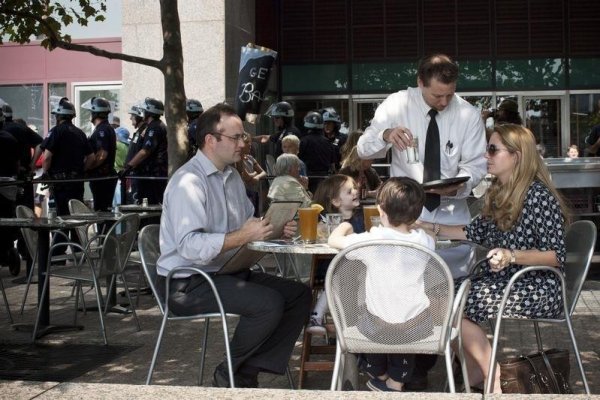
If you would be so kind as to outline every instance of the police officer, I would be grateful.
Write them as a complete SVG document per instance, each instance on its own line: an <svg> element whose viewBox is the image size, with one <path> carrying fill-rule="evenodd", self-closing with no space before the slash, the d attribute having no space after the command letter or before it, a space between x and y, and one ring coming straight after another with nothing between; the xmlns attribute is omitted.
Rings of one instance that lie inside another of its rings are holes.
<svg viewBox="0 0 600 400"><path fill-rule="evenodd" d="M116 173L114 169L114 164L116 152L116 134L113 128L108 121L108 115L111 111L110 103L104 98L100 97L93 97L83 104L82 108L91 111L91 121L95 127L89 140L89 142L94 153L94 163L89 167L88 174L89 178L98 178L115 177L114 179L100 180L91 180L89 184L93 195L95 211L107 211L111 209L115 189L116 179Z"/></svg>
<svg viewBox="0 0 600 400"><path fill-rule="evenodd" d="M304 126L307 130L305 135L300 140L299 158L306 164L307 172L309 179L309 190L314 193L318 185L324 178L312 178L316 176L325 177L334 169L335 155L333 146L330 142L323 134L323 119L320 113L313 111L307 113L304 119Z"/></svg>
<svg viewBox="0 0 600 400"><path fill-rule="evenodd" d="M282 140L285 136L293 134L299 137L302 136L300 131L293 124L294 111L291 105L287 102L281 101L272 106L265 114L273 118L275 132L270 135L258 135L253 139L262 143L267 143L269 140L272 144L272 149L271 153L276 158L283 153L282 148Z"/></svg>
<svg viewBox="0 0 600 400"><path fill-rule="evenodd" d="M42 141L42 137L25 124L13 121L13 108L9 105L5 103L2 107L2 111L5 117L4 130L11 134L17 141L19 145L19 155L20 165L17 177L20 180L30 181L32 173L31 165L32 163L32 152ZM17 205L26 205L33 210L33 186L30 182L24 186L24 190L19 192L17 199Z"/></svg>
<svg viewBox="0 0 600 400"><path fill-rule="evenodd" d="M126 171L133 169L136 175L150 177L164 177L165 179L141 179L137 181L138 199L147 198L149 203L156 204L162 201L163 194L166 187L168 170L167 141L167 134L166 125L159 119L164 113L164 106L161 101L153 98L146 98L140 106L144 114L144 121L148 126L140 136L140 149L126 165Z"/></svg>
<svg viewBox="0 0 600 400"><path fill-rule="evenodd" d="M188 130L189 152L188 159L192 157L196 154L198 148L196 142L195 136L198 117L202 114L203 110L202 104L198 100L194 99L186 99L186 111L188 122Z"/></svg>
<svg viewBox="0 0 600 400"><path fill-rule="evenodd" d="M13 136L3 128L5 119L2 109L0 109L0 177L16 178L19 168L19 143ZM10 271L12 275L18 275L21 261L17 251L14 247L13 243L17 236L17 228L2 228L0 231L0 264L9 266ZM17 186L0 186L0 217L14 217Z"/></svg>
<svg viewBox="0 0 600 400"><path fill-rule="evenodd" d="M132 168L127 169L127 165L142 148L143 143L141 139L140 139L146 128L146 124L144 121L144 112L140 105L132 105L128 112L132 126L136 129L133 134L130 141L127 154L125 160L124 169L121 173L122 177L129 173L133 172ZM127 194L127 202L136 202L138 198L137 195L137 179L126 179L126 186L125 190Z"/></svg>
<svg viewBox="0 0 600 400"><path fill-rule="evenodd" d="M84 132L71 123L76 114L74 105L65 96L52 108L51 113L56 116L56 124L50 131L39 147L45 152L42 168L49 178L62 180L69 179L83 178L84 171L90 168L96 159L93 150ZM69 199L77 199L83 202L84 186L83 182L73 182L69 183L60 183L52 185L50 197L55 199L58 215L65 215L69 214L68 203Z"/></svg>
<svg viewBox="0 0 600 400"><path fill-rule="evenodd" d="M341 159L341 149L347 140L347 135L340 132L341 124L341 119L339 114L332 108L325 108L322 112L324 126L323 127L324 136L326 137L333 146L335 155L335 167L336 171L340 169L342 160Z"/></svg>

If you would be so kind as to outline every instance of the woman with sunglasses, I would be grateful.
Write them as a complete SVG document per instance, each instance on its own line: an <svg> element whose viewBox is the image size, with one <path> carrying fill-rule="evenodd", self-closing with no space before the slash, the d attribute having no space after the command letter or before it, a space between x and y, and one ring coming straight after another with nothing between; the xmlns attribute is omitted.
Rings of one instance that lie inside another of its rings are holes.
<svg viewBox="0 0 600 400"><path fill-rule="evenodd" d="M489 140L486 156L488 172L494 176L492 183L486 194L482 214L466 226L450 226L425 223L421 225L445 237L456 239L467 239L491 249L487 255L488 261L479 274L471 277L472 283L465 310L462 326L463 340L469 368L469 378L473 385L482 384L487 377L491 348L485 332L478 324L496 316L506 285L515 273L526 266L535 265L552 266L563 270L566 255L564 233L568 222L567 210L559 193L552 183L545 164L538 154L534 135L527 129L519 125L508 124L496 126ZM521 318L556 318L562 310L562 297L559 284L548 272L529 273L521 278L513 288L506 310L507 316ZM493 392L500 393L500 368L496 368Z"/></svg>

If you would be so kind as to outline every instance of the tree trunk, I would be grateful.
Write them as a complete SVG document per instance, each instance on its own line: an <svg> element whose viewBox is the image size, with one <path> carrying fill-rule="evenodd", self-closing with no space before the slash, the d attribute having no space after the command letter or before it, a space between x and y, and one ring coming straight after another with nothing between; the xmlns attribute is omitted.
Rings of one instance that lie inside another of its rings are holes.
<svg viewBox="0 0 600 400"><path fill-rule="evenodd" d="M161 0L160 2L163 37L163 57L161 61L161 69L164 77L165 99L165 119L167 126L168 151L169 163L169 177L186 161L188 152L187 119L185 108L185 99L183 55L177 0Z"/></svg>

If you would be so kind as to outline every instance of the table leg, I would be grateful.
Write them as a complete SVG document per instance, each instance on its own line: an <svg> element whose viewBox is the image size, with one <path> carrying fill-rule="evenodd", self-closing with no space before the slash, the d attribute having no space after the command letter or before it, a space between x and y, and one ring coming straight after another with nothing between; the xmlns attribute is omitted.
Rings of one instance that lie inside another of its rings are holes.
<svg viewBox="0 0 600 400"><path fill-rule="evenodd" d="M333 371L334 363L333 361L310 361L311 354L335 354L335 345L312 345L312 335L304 329L301 360L298 388L302 389L307 371ZM313 291L321 289L323 288L315 286L315 277L318 265L320 260L331 260L333 256L325 256L313 255L311 265L310 286Z"/></svg>

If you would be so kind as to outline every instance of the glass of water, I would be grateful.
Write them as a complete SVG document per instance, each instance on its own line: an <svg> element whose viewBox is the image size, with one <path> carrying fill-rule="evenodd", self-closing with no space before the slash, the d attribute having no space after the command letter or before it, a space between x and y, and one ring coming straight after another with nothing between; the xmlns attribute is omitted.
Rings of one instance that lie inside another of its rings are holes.
<svg viewBox="0 0 600 400"><path fill-rule="evenodd" d="M406 149L407 163L410 164L414 164L419 163L418 142L418 138L413 138L410 144Z"/></svg>
<svg viewBox="0 0 600 400"><path fill-rule="evenodd" d="M343 217L341 213L327 213L326 216L327 232L329 236L333 230L343 222Z"/></svg>

